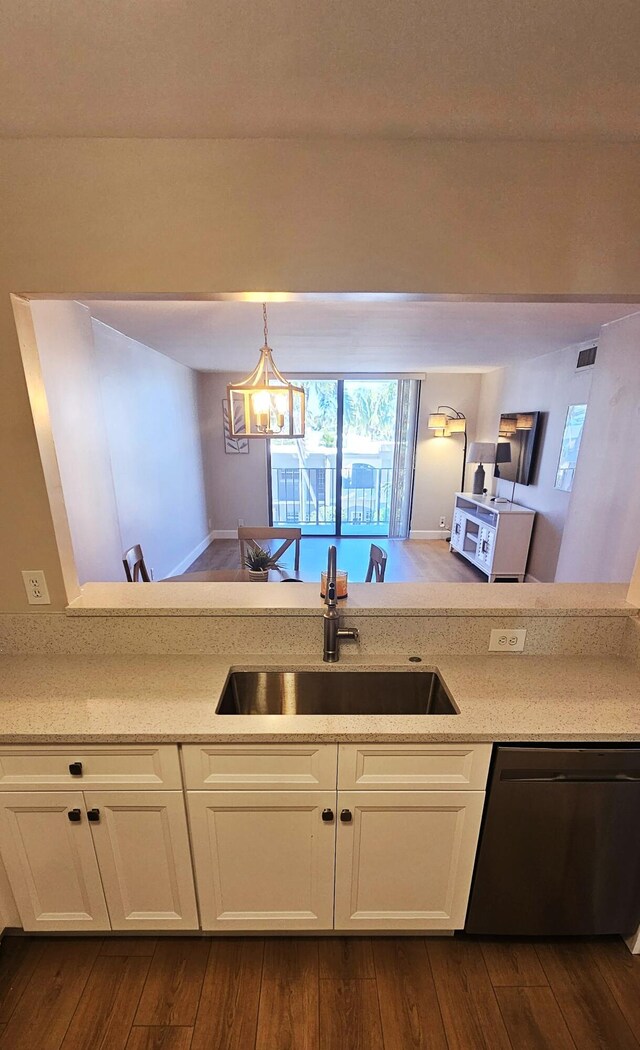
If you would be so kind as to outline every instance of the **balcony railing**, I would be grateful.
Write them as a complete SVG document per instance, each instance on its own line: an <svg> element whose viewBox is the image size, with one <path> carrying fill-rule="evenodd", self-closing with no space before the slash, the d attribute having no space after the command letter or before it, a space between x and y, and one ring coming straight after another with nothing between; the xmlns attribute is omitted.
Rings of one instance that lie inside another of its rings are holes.
<svg viewBox="0 0 640 1050"><path fill-rule="evenodd" d="M336 468L306 467L294 468L272 467L272 509L274 525L336 525ZM348 475L343 474L341 489L341 516L343 524L380 526L389 524L392 480L393 471L391 467L380 468L366 464L353 464Z"/></svg>

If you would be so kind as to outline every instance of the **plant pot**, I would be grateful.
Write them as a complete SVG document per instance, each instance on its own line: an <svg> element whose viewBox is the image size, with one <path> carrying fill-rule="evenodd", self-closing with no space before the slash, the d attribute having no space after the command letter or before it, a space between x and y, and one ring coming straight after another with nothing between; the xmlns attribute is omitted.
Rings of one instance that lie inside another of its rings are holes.
<svg viewBox="0 0 640 1050"><path fill-rule="evenodd" d="M248 569L250 582L268 582L268 570L258 570Z"/></svg>

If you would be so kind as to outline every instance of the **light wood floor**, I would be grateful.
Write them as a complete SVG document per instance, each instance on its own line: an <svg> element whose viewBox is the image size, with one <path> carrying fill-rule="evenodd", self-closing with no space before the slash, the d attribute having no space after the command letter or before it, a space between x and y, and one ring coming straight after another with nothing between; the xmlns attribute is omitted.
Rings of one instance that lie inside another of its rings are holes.
<svg viewBox="0 0 640 1050"><path fill-rule="evenodd" d="M382 538L374 541L388 552L386 582L487 582L487 577L459 555L450 552L448 543L442 540L402 540ZM305 581L319 579L321 569L326 568L328 545L335 544L338 549L338 567L348 570L351 582L360 582L364 580L368 564L371 539L344 537L302 537L300 570ZM214 540L186 571L235 568L240 566L238 541L234 540ZM288 568L293 566L293 554L291 548L283 559Z"/></svg>
<svg viewBox="0 0 640 1050"><path fill-rule="evenodd" d="M631 957L620 939L530 942L459 938L286 938L44 939L7 937L0 948L0 1050L637 1050L640 1046L640 957Z"/></svg>

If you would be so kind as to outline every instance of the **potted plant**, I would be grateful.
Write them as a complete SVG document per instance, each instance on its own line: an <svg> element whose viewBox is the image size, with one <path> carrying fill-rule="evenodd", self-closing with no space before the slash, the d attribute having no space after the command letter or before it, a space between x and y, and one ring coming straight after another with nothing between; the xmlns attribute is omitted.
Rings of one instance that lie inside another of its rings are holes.
<svg viewBox="0 0 640 1050"><path fill-rule="evenodd" d="M256 582L266 582L268 579L268 573L269 569L277 569L281 567L274 562L269 548L256 544L253 546L249 546L245 556L245 566L249 571L250 580Z"/></svg>

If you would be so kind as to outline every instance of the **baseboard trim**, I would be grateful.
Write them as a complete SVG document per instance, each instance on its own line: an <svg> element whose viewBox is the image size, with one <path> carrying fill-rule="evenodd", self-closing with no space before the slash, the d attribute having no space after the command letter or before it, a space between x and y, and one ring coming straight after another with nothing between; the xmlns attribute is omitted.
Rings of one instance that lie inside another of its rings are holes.
<svg viewBox="0 0 640 1050"><path fill-rule="evenodd" d="M414 530L412 529L409 534L409 539L431 540L446 539L450 536L450 530L446 529L430 530Z"/></svg>
<svg viewBox="0 0 640 1050"><path fill-rule="evenodd" d="M212 530L210 534L211 539L238 539L238 534L237 529L233 530Z"/></svg>
<svg viewBox="0 0 640 1050"><path fill-rule="evenodd" d="M531 574L526 572L524 582L538 584L542 582Z"/></svg>
<svg viewBox="0 0 640 1050"><path fill-rule="evenodd" d="M204 539L193 548L163 579L170 577L179 575L186 571L196 558L207 548L216 534L212 531L207 534Z"/></svg>

